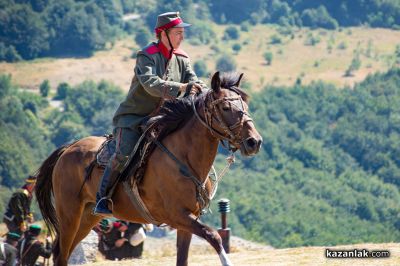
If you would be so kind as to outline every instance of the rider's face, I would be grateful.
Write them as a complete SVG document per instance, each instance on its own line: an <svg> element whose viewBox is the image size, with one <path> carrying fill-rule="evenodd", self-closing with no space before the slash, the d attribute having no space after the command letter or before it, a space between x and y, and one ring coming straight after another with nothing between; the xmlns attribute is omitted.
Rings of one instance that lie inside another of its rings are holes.
<svg viewBox="0 0 400 266"><path fill-rule="evenodd" d="M173 28L169 29L169 37L172 45L174 49L178 49L184 39L184 28ZM167 46L167 45L169 46L168 40L165 32L166 31L162 32L163 43Z"/></svg>

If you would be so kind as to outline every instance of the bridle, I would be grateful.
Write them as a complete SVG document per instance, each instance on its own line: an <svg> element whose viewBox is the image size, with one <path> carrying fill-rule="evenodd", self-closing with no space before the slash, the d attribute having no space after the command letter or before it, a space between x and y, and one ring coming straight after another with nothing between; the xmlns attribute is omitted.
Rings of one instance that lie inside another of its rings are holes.
<svg viewBox="0 0 400 266"><path fill-rule="evenodd" d="M195 103L193 95L191 98L193 110L198 120L206 127L207 127L213 136L221 140L221 141L224 146L223 140L228 141L229 145L228 149L232 151L236 151L238 149L234 146L240 146L243 141L241 134L242 128L244 124L249 121L253 121L249 114L245 110L244 105L244 101L240 95L215 99L213 95L212 90L208 90L204 95L204 100L200 102L204 103L203 104L204 116L204 121L200 116L195 106ZM231 112L234 106L239 109L240 117L237 122L232 125L228 125L224 120L221 111L217 107L219 104L229 102ZM213 125L214 120L216 125L222 129L223 133L217 130ZM231 87L235 89L237 87Z"/></svg>

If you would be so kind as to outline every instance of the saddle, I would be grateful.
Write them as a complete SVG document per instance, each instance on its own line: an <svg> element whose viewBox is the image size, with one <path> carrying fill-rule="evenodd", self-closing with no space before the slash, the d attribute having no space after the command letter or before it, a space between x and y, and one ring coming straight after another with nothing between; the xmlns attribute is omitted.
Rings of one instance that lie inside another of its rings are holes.
<svg viewBox="0 0 400 266"><path fill-rule="evenodd" d="M157 122L163 117L161 116L155 116L144 120L140 127L142 135L129 158L129 162L121 174L119 181L126 181L130 177L132 177L132 181L139 183L143 178L148 159L155 147L154 140L158 140L164 127ZM95 166L104 169L107 165L110 159L116 151L116 140L112 134L105 135L106 139L102 144L96 154L96 158L86 170L89 175Z"/></svg>

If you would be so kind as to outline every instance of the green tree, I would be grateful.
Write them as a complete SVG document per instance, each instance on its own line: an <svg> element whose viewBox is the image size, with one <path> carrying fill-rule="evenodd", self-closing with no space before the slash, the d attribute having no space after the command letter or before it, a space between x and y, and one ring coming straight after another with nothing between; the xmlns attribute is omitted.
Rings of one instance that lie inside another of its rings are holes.
<svg viewBox="0 0 400 266"><path fill-rule="evenodd" d="M55 98L55 99L60 100L64 99L66 98L68 94L71 89L71 88L68 83L62 82L64 83L60 83L57 88L57 92Z"/></svg>
<svg viewBox="0 0 400 266"><path fill-rule="evenodd" d="M0 61L4 60L5 61L10 62L14 62L22 60L22 59L16 50L14 46L6 46L4 43L0 42Z"/></svg>
<svg viewBox="0 0 400 266"><path fill-rule="evenodd" d="M12 88L11 79L11 75L0 74L0 100L4 99L5 97L9 95Z"/></svg>
<svg viewBox="0 0 400 266"><path fill-rule="evenodd" d="M273 56L272 52L268 51L263 54L263 55L265 62L266 60L267 65L271 65L273 57Z"/></svg>
<svg viewBox="0 0 400 266"><path fill-rule="evenodd" d="M135 35L135 42L141 47L147 46L146 45L150 43L151 37L150 33L148 29L144 27L140 27L137 31Z"/></svg>
<svg viewBox="0 0 400 266"><path fill-rule="evenodd" d="M334 30L338 28L338 24L336 20L330 16L325 6L321 5L316 9L307 9L302 12L301 18L304 26L308 26L314 28L320 27L323 28L330 29Z"/></svg>
<svg viewBox="0 0 400 266"><path fill-rule="evenodd" d="M349 66L345 72L345 76L348 77L353 75L353 72L359 69L361 65L361 62L359 54L356 54L353 58Z"/></svg>
<svg viewBox="0 0 400 266"><path fill-rule="evenodd" d="M0 33L0 41L10 46L15 48L18 53L15 53L12 57L17 58L18 54L25 59L31 59L36 57L47 50L48 50L48 33L45 24L38 13L32 11L30 7L26 5L12 5L7 9L0 13L0 28L2 29Z"/></svg>
<svg viewBox="0 0 400 266"><path fill-rule="evenodd" d="M202 44L207 44L211 43L215 40L216 36L216 35L212 27L210 27L210 23L205 21L201 21L199 20L193 25L188 29L188 38L190 42L191 43L195 45Z"/></svg>
<svg viewBox="0 0 400 266"><path fill-rule="evenodd" d="M400 44L399 44L397 46L396 44L395 56L397 65L398 64L400 64Z"/></svg>
<svg viewBox="0 0 400 266"><path fill-rule="evenodd" d="M40 93L42 97L47 97L49 93L50 89L50 85L48 80L47 79L43 81L40 85Z"/></svg>
<svg viewBox="0 0 400 266"><path fill-rule="evenodd" d="M216 69L219 71L228 72L236 70L236 63L233 57L227 54L222 54L217 60L216 65Z"/></svg>
<svg viewBox="0 0 400 266"><path fill-rule="evenodd" d="M199 60L195 62L193 67L196 74L197 75L200 77L206 77L208 74L207 66L204 60Z"/></svg>

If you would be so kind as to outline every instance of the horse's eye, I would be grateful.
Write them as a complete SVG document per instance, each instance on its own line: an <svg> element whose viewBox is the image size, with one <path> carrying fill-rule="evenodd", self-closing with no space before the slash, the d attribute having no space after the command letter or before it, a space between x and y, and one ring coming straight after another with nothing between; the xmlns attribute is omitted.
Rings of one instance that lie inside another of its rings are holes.
<svg viewBox="0 0 400 266"><path fill-rule="evenodd" d="M223 106L222 110L223 108L223 111L229 111L229 107L227 106Z"/></svg>

